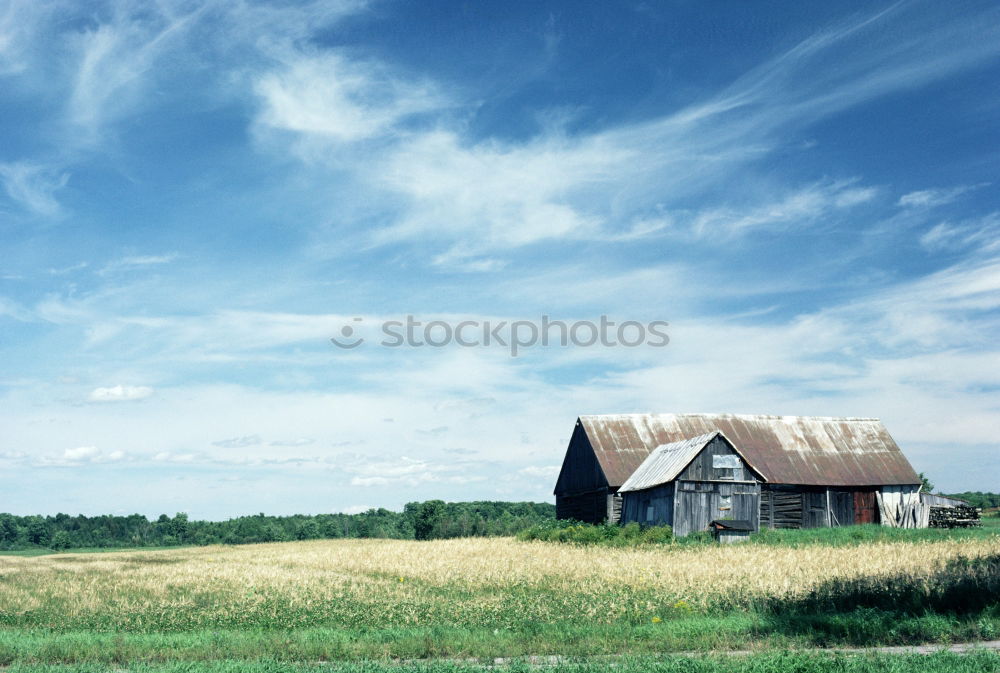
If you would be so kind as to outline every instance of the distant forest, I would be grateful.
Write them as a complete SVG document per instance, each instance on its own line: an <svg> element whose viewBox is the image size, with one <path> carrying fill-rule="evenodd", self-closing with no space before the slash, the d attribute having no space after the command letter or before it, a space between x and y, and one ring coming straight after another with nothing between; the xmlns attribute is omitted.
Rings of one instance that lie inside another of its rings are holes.
<svg viewBox="0 0 1000 673"><path fill-rule="evenodd" d="M89 517L81 515L23 516L0 513L0 550L159 547L185 545L238 544L315 539L350 538L436 539L477 536L509 536L555 519L555 506L548 503L485 501L446 503L440 500L407 503L401 513L381 508L355 514L334 514L271 516L261 514L239 517L223 521L191 521L186 514L161 515L153 521L140 514L124 516L104 515ZM968 501L973 506L988 509L1000 507L1000 493L966 492L947 495Z"/></svg>
<svg viewBox="0 0 1000 673"><path fill-rule="evenodd" d="M945 495L967 501L972 506L984 509L996 508L1000 507L1000 493L978 492L967 492L947 494Z"/></svg>
<svg viewBox="0 0 1000 673"><path fill-rule="evenodd" d="M357 514L334 514L271 516L263 514L244 516L224 521L195 521L182 512L172 517L164 514L152 521L140 514L124 516L105 515L90 517L81 515L23 516L0 514L0 546L1 550L142 547L188 545L233 544L335 538L368 538L433 539L478 536L507 536L555 518L555 506L547 503L482 501L449 503L439 500L407 503L401 513L380 508Z"/></svg>

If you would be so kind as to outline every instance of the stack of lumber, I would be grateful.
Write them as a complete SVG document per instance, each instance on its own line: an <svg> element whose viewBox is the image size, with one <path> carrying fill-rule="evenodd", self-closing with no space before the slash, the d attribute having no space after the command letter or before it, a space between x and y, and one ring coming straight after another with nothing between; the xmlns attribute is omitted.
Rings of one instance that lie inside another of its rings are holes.
<svg viewBox="0 0 1000 673"><path fill-rule="evenodd" d="M980 514L977 508L969 506L957 506L955 507L931 507L930 512L929 523L930 527L941 528L972 527L981 526Z"/></svg>

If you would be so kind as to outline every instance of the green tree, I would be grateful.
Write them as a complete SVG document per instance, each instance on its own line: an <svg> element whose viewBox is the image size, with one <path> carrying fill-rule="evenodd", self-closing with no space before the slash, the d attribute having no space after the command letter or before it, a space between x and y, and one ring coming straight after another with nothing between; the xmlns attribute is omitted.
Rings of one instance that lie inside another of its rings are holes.
<svg viewBox="0 0 1000 673"><path fill-rule="evenodd" d="M53 550L60 551L68 549L72 546L72 541L68 532L64 530L58 530L52 537L50 546Z"/></svg>
<svg viewBox="0 0 1000 673"><path fill-rule="evenodd" d="M177 541L182 543L188 538L189 532L189 521L187 513L177 513L169 523L169 528L171 535L177 539Z"/></svg>
<svg viewBox="0 0 1000 673"><path fill-rule="evenodd" d="M5 513L0 515L0 543L5 544L11 544L15 543L18 535L18 527L17 522L14 516Z"/></svg>
<svg viewBox="0 0 1000 673"><path fill-rule="evenodd" d="M922 483L921 488L921 492L931 493L934 491L935 487L931 481L927 478L923 472L918 474L918 475Z"/></svg>
<svg viewBox="0 0 1000 673"><path fill-rule="evenodd" d="M417 510L414 522L414 528L415 538L419 540L424 540L431 539L435 528L442 522L445 511L445 503L441 500L431 500L422 503Z"/></svg>
<svg viewBox="0 0 1000 673"><path fill-rule="evenodd" d="M50 539L50 533L48 525L41 517L35 516L30 519L27 529L27 535L28 541L32 544L46 547Z"/></svg>
<svg viewBox="0 0 1000 673"><path fill-rule="evenodd" d="M296 531L296 539L300 540L315 539L320 538L322 534L319 526L315 519L311 518L301 524Z"/></svg>

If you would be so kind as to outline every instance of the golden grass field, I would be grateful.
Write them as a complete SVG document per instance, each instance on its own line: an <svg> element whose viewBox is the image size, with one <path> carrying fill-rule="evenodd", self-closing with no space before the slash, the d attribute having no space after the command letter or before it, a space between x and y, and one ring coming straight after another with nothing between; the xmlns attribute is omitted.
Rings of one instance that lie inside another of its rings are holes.
<svg viewBox="0 0 1000 673"><path fill-rule="evenodd" d="M388 540L335 540L88 554L68 554L33 557L0 557L0 624L7 626L126 631L183 630L193 628L285 628L319 626L387 628L430 625L512 628L529 623L640 623L669 617L671 613L749 607L762 598L799 596L826 580L864 575L928 574L959 555L971 558L1000 553L1000 536L973 540L907 543L876 543L842 547L810 546L799 548L755 545L713 545L618 549L517 541L509 538L482 538L423 542Z"/></svg>

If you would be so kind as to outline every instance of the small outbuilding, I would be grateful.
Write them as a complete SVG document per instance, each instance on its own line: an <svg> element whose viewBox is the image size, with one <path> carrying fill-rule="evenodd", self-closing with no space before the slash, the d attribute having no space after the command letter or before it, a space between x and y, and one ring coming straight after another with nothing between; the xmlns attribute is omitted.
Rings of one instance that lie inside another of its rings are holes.
<svg viewBox="0 0 1000 673"><path fill-rule="evenodd" d="M694 531L706 530L711 521L725 518L752 521L752 530L758 529L762 477L721 432L715 431L685 440L665 444L655 448L618 491L622 498L622 522L637 522L645 525L666 524L673 527L675 535L682 536Z"/></svg>
<svg viewBox="0 0 1000 673"><path fill-rule="evenodd" d="M709 523L709 528L712 532L714 539L723 544L749 541L750 534L756 529L752 522L745 520L715 520Z"/></svg>

